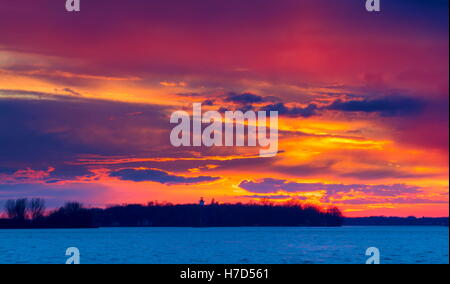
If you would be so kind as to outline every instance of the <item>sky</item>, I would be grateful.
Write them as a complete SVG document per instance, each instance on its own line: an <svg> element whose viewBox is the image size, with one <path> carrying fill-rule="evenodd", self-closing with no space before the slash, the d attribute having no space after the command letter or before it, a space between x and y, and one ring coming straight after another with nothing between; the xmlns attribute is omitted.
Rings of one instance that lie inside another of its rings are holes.
<svg viewBox="0 0 450 284"><path fill-rule="evenodd" d="M365 10L365 1L355 0L328 1L324 0L157 0L81 0L81 13L65 12L65 0L0 0L0 204L10 198L45 198L51 208L75 199L90 207L129 203L145 204L150 201L178 203L196 203L202 197L224 203L271 201L275 203L295 201L323 206L338 206L346 216L448 216L449 196L449 81L448 0L382 0L382 12L370 13ZM279 112L279 154L275 157L260 157L256 147L173 147L170 142L170 115L177 110L192 110L193 103L203 103L204 110L273 110Z"/></svg>

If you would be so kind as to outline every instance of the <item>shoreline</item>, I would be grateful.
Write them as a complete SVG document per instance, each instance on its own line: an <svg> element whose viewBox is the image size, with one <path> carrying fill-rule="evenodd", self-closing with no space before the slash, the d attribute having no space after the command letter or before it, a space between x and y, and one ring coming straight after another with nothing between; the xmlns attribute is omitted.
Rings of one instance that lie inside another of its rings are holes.
<svg viewBox="0 0 450 284"><path fill-rule="evenodd" d="M151 229L149 228L160 229L169 228L176 229L224 229L231 228L229 229L246 228L274 228L272 229L281 228L309 228L313 229L342 228L371 228L388 227L396 228L401 227L405 228L410 227L448 227L450 226L446 225L344 225L342 226L237 226L215 227L176 227L172 226L158 227L139 227L135 226L107 227L104 226L100 227L95 227L59 228L45 228L39 227L5 228L0 228L0 231L5 230L87 230L110 229Z"/></svg>

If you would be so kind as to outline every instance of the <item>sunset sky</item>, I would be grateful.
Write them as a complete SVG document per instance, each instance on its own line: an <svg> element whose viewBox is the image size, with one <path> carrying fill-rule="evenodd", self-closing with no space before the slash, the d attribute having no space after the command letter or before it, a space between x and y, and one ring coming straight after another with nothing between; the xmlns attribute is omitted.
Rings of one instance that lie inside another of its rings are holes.
<svg viewBox="0 0 450 284"><path fill-rule="evenodd" d="M25 197L45 197L49 207L59 206L66 201L75 200L90 206L149 202L196 203L202 197L222 202L248 202L270 199L275 202L294 200L325 206L337 205L347 216L449 216L449 81L448 0L382 0L382 12L368 13L363 0L132 0L81 0L81 13L65 12L65 0L0 0L0 207L6 199ZM280 153L272 158L259 158L259 148L244 147L176 148L170 144L170 114L178 110L191 110L195 102L203 103L204 110L278 110L280 115Z"/></svg>

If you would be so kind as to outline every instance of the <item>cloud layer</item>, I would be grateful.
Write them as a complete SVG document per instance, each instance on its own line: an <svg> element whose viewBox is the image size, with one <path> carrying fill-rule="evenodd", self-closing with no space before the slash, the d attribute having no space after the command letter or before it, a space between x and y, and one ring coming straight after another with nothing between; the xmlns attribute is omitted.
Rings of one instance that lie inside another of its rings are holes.
<svg viewBox="0 0 450 284"><path fill-rule="evenodd" d="M151 181L166 184L172 185L177 184L192 184L210 182L216 181L220 178L216 177L201 176L197 177L188 177L172 175L168 173L161 170L155 169L122 169L110 173L110 176L119 178L123 180L138 182Z"/></svg>
<svg viewBox="0 0 450 284"><path fill-rule="evenodd" d="M400 0L383 2L383 12L373 18L358 1L240 0L166 0L134 0L84 1L81 14L67 13L62 2L52 0L26 1L0 0L0 200L23 196L51 198L53 204L74 198L100 205L128 202L142 203L154 198L178 203L196 202L200 196L226 202L244 202L269 196L277 201L293 198L319 205L339 204L347 214L360 215L381 214L435 216L448 214L448 100L448 0ZM250 147L199 147L173 148L170 143L170 113L179 110L192 111L192 103L203 103L204 110L279 111L279 156L267 159L259 158L257 149Z"/></svg>

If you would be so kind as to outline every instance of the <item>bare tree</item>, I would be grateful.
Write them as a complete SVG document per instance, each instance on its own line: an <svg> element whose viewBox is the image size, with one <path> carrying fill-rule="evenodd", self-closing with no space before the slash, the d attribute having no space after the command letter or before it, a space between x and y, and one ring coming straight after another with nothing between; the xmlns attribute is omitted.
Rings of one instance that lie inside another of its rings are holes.
<svg viewBox="0 0 450 284"><path fill-rule="evenodd" d="M63 208L67 214L75 213L83 210L83 204L78 202L67 202L64 206Z"/></svg>
<svg viewBox="0 0 450 284"><path fill-rule="evenodd" d="M343 215L339 208L336 207L332 207L328 209L327 212L330 216L339 217L337 218L342 218L343 216Z"/></svg>
<svg viewBox="0 0 450 284"><path fill-rule="evenodd" d="M40 218L44 215L46 207L45 204L45 200L38 198L34 198L29 202L29 206L28 207L30 216L32 220L36 220Z"/></svg>
<svg viewBox="0 0 450 284"><path fill-rule="evenodd" d="M16 217L15 212L15 200L7 200L4 207L5 207L5 210L9 219L14 219Z"/></svg>
<svg viewBox="0 0 450 284"><path fill-rule="evenodd" d="M5 205L5 207L7 214L10 219L23 220L27 219L26 218L27 209L28 201L27 199L20 199L16 200L8 200Z"/></svg>

